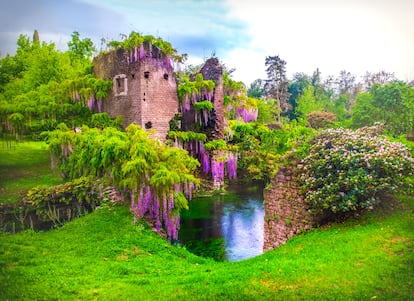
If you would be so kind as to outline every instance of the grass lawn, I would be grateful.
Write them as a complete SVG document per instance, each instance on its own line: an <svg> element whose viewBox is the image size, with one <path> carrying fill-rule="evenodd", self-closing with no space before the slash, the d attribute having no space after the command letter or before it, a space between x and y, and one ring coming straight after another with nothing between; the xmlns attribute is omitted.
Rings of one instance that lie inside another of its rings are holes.
<svg viewBox="0 0 414 301"><path fill-rule="evenodd" d="M56 185L62 183L62 179L56 174L52 172L50 165L50 157L48 152L46 143L42 142L21 142L9 145L4 141L0 141L0 203L14 203L18 201L20 194L38 185Z"/></svg>
<svg viewBox="0 0 414 301"><path fill-rule="evenodd" d="M412 228L414 221L414 198L405 198L403 205L369 214L359 219L313 231L290 240L286 245L255 258L237 263L226 262L221 263L195 256L183 248L172 246L141 224L134 225L128 209L123 207L103 208L69 223L57 230L36 233L32 231L11 235L1 234L0 239L0 300L311 300L412 300L414 296L414 232Z"/></svg>

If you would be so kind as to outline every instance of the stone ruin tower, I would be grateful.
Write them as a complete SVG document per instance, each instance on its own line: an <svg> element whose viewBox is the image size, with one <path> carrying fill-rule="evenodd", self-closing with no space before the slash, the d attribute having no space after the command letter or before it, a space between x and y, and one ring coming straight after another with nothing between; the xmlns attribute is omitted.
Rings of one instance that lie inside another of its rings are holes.
<svg viewBox="0 0 414 301"><path fill-rule="evenodd" d="M97 78L108 80L112 80L113 84L112 90L102 104L102 111L107 112L112 119L118 116L123 116L123 126L125 127L132 123L136 124L147 130L152 129L156 131L153 137L165 141L169 128L169 123L178 111L177 80L175 76L171 61L160 49L145 42L144 44L131 50L121 49L113 50L98 57L94 58L93 63L94 72Z"/></svg>
<svg viewBox="0 0 414 301"><path fill-rule="evenodd" d="M215 139L220 139L224 138L224 99L223 76L223 70L217 58L213 57L206 61L198 73L202 74L204 80L211 80L215 82L215 86L211 100L213 104L213 109L210 113L208 125L201 130L205 132L210 140ZM186 112L182 112L183 122L182 126L183 130L194 130L194 119L195 113L194 108L191 104L190 110ZM196 74L193 74L190 78L190 80L195 81ZM206 99L205 95L203 99Z"/></svg>

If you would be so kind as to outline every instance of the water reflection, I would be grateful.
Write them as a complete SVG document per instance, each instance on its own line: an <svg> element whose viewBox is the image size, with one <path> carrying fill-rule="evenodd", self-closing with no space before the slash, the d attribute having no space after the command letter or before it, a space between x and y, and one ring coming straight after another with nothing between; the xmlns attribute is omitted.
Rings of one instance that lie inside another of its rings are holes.
<svg viewBox="0 0 414 301"><path fill-rule="evenodd" d="M226 258L230 261L237 261L256 256L263 252L263 238L264 216L263 202L255 199L249 199L246 201L237 205L230 203L224 204L223 213L221 220L222 234L225 239Z"/></svg>
<svg viewBox="0 0 414 301"><path fill-rule="evenodd" d="M233 186L228 189L229 193L223 196L206 197L194 199L190 203L190 210L182 213L181 226L179 237L180 241L186 245L189 249L200 255L213 256L209 253L214 253L214 256L220 256L220 250L214 249L220 245L216 242L224 240L224 249L221 255L230 261L237 261L260 255L263 251L263 241L264 211L262 190L261 186L247 189L242 186ZM202 254L202 250L208 253Z"/></svg>

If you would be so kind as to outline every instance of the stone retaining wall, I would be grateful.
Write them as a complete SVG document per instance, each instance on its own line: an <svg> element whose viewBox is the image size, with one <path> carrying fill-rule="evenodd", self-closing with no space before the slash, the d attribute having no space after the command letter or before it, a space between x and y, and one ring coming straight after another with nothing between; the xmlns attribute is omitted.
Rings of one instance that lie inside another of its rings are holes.
<svg viewBox="0 0 414 301"><path fill-rule="evenodd" d="M314 223L308 211L308 207L304 200L297 180L301 170L302 166L299 162L294 162L288 166L281 167L271 183L271 187L264 190L265 219L264 224L264 252L276 248L285 243L290 238L312 228Z"/></svg>

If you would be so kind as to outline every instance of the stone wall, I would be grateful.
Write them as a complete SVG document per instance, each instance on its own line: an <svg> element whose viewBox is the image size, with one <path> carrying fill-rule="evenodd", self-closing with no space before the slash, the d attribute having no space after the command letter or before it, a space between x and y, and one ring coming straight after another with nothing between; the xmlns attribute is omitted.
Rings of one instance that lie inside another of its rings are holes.
<svg viewBox="0 0 414 301"><path fill-rule="evenodd" d="M312 218L308 212L308 207L304 200L297 180L301 170L302 165L297 162L294 162L288 166L281 167L271 183L271 187L264 190L264 204L265 210L264 233L264 252L276 248L285 243L290 238L312 228L313 224Z"/></svg>
<svg viewBox="0 0 414 301"><path fill-rule="evenodd" d="M122 49L111 51L95 58L93 62L95 75L99 78L113 81L113 88L108 97L103 101L102 110L106 112L113 118L120 116L124 116L123 125L125 127L132 123L136 124L147 130L152 129L156 130L154 137L164 141L169 130L169 123L178 111L177 80L169 60L159 49L149 45L145 45L145 57L135 56L130 51Z"/></svg>
<svg viewBox="0 0 414 301"><path fill-rule="evenodd" d="M211 139L222 139L224 136L224 99L223 76L223 70L217 58L213 57L206 61L200 71L203 76L204 80L210 80L214 81L216 85L214 91L213 96L214 114L215 114L213 127L210 132Z"/></svg>

